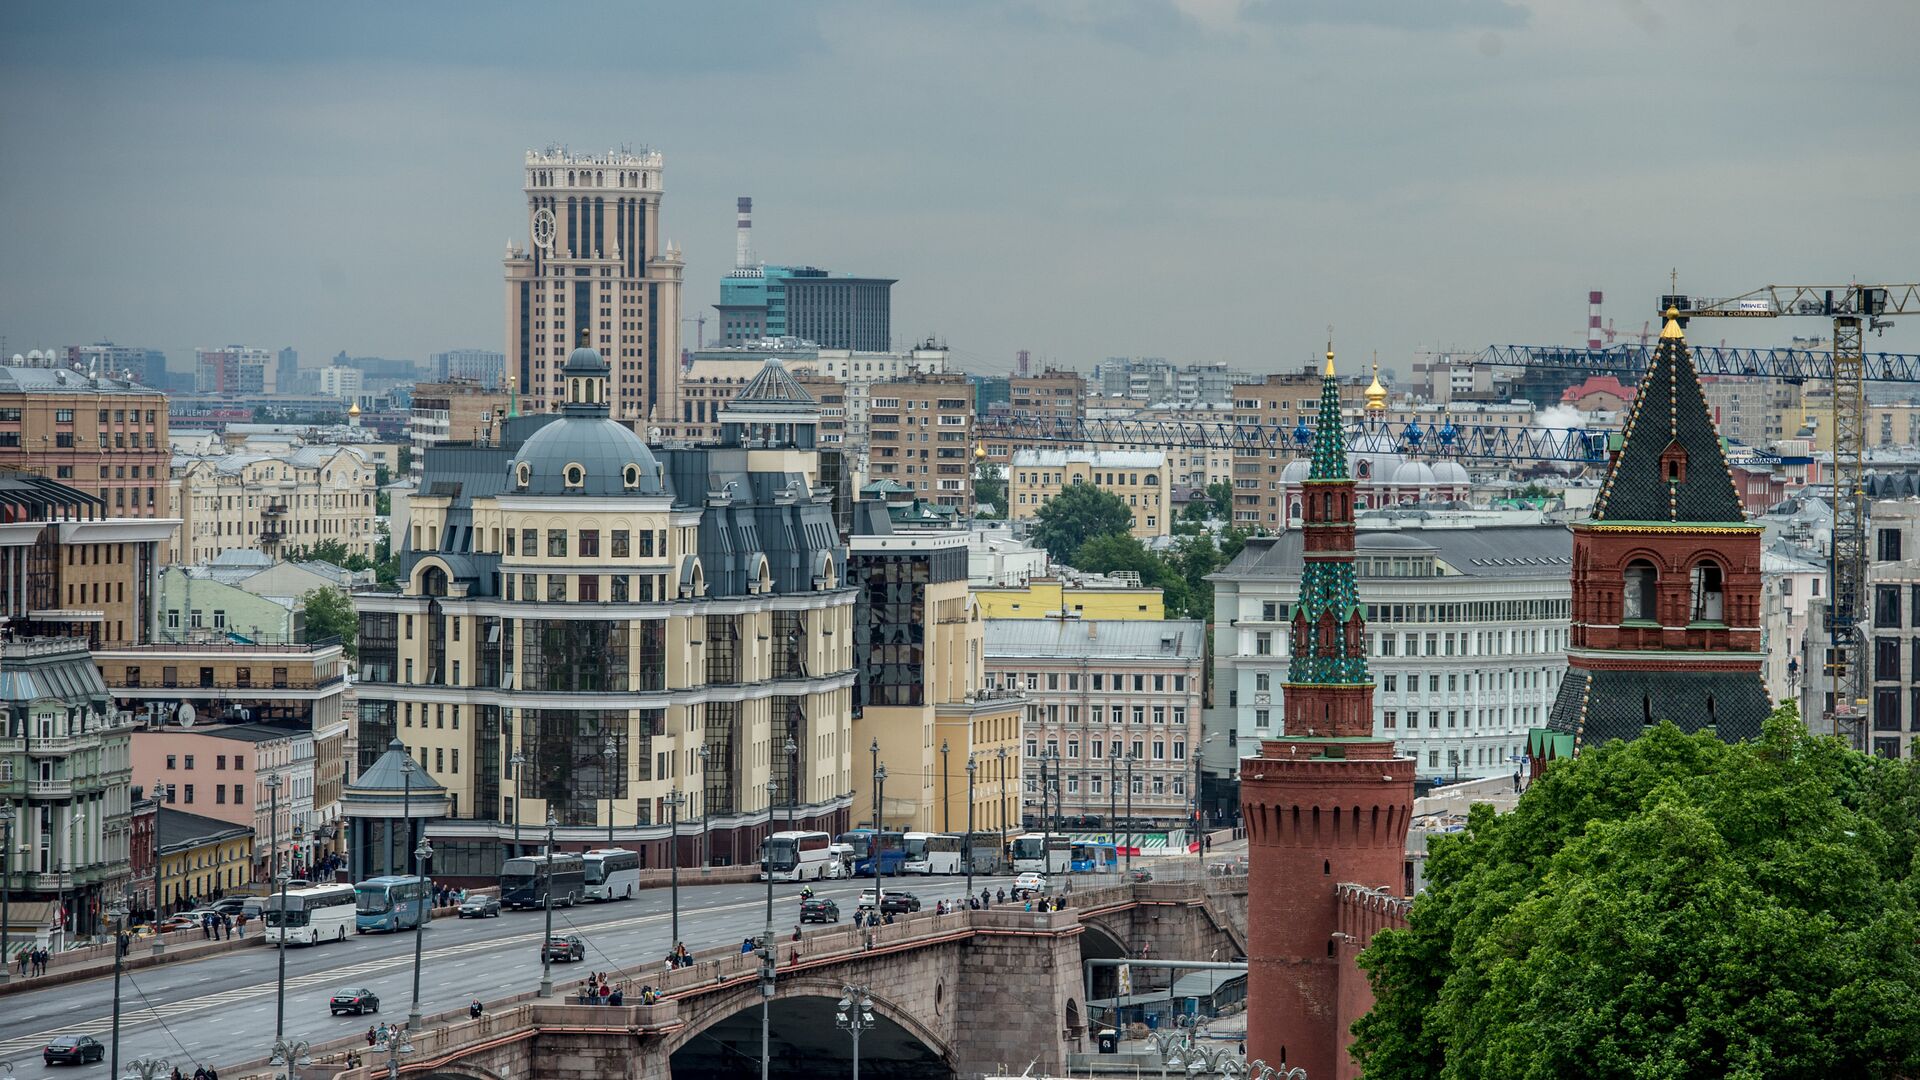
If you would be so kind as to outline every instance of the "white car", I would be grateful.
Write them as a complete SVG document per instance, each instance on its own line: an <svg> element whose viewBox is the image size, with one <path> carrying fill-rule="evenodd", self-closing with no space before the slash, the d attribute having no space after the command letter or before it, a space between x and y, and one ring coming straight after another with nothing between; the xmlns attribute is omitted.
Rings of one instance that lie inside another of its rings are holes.
<svg viewBox="0 0 1920 1080"><path fill-rule="evenodd" d="M856 907L860 910L874 910L876 903L876 894L874 889L865 889L860 892Z"/></svg>
<svg viewBox="0 0 1920 1080"><path fill-rule="evenodd" d="M1036 872L1025 872L1017 876L1013 886L1015 893L1044 893L1047 889L1047 880L1044 874Z"/></svg>

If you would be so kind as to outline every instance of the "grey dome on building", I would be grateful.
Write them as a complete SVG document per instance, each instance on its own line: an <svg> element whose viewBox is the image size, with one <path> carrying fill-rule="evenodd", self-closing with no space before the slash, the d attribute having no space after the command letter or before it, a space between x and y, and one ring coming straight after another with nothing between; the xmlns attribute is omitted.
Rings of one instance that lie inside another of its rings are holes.
<svg viewBox="0 0 1920 1080"><path fill-rule="evenodd" d="M585 496L662 495L670 493L658 462L644 440L630 428L610 418L606 392L607 365L596 350L584 347L573 350L561 372L567 399L558 416L527 438L509 465L508 492L518 494L557 496Z"/></svg>

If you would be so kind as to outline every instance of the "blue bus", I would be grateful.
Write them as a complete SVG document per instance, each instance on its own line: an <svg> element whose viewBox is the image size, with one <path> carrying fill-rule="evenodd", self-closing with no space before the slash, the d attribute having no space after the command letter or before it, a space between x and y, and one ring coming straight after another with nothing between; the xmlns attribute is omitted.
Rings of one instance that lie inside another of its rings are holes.
<svg viewBox="0 0 1920 1080"><path fill-rule="evenodd" d="M432 886L429 879L416 876L381 876L357 883L354 887L356 902L356 929L358 933L387 932L410 929L431 922Z"/></svg>
<svg viewBox="0 0 1920 1080"><path fill-rule="evenodd" d="M1119 862L1117 845L1111 842L1077 841L1072 844L1070 866L1073 873L1111 873L1117 869Z"/></svg>
<svg viewBox="0 0 1920 1080"><path fill-rule="evenodd" d="M875 875L875 848L877 852L879 872L882 876L902 874L905 858L904 834L900 831L888 830L876 834L875 830L862 828L841 834L835 842L851 847L855 877Z"/></svg>

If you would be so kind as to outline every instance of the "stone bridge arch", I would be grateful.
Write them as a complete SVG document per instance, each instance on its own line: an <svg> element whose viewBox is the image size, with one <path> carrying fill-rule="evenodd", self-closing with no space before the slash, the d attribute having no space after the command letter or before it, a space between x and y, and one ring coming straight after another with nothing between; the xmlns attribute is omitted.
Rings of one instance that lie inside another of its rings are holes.
<svg viewBox="0 0 1920 1080"><path fill-rule="evenodd" d="M903 1000L903 996L883 984L867 983L876 1017L889 1021L926 1046L934 1055L951 1065L954 1060L950 1021L944 1025L937 1022L951 1017L952 1001L943 1001L943 1006L926 1012L937 1020L930 1024L913 1004ZM669 1057L723 1021L751 1010L757 1019L761 996L758 981L700 997L699 1004L683 1013L684 1022L680 1029L662 1040L661 1052ZM774 1000L776 1011L782 1002L819 998L837 1004L847 980L811 973L805 976L776 979ZM936 979L934 995L946 998L944 979Z"/></svg>

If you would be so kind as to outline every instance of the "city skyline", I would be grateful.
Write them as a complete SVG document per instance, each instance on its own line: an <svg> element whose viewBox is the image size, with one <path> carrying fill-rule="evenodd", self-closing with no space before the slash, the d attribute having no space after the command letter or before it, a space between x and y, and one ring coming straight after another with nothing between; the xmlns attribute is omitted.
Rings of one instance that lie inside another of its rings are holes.
<svg viewBox="0 0 1920 1080"><path fill-rule="evenodd" d="M1920 14L1898 5L1854 3L1827 19L1878 28L1856 43L1803 32L1804 12L1781 4L1747 4L1736 19L1636 2L1565 10L1487 0L1371 5L1143 2L1122 5L975 3L928 11L855 4L740 9L584 7L578 23L603 28L555 50L551 68L530 51L523 10L497 5L358 10L344 17L213 4L167 14L113 6L11 10L0 43L0 136L25 164L0 185L0 214L15 253L0 274L0 329L8 353L101 340L162 347L181 371L196 347L235 343L415 359L452 347L503 348L500 260L506 240L525 245L521 155L554 142L588 153L646 144L666 155L663 233L686 253L685 317L709 316L732 257L733 199L754 197L756 258L895 278L895 339L941 336L967 370L1007 371L1017 350L1084 370L1110 354L1227 361L1257 373L1310 363L1332 322L1351 367L1376 348L1391 368L1417 348L1581 342L1588 289L1602 289L1616 327L1638 332L1677 261L1681 291L1721 296L1769 283L1904 279L1900 239L1920 225L1901 185L1920 155L1902 132L1920 88L1885 79ZM1813 327L1775 323L1719 329L1733 344L1778 344ZM603 104L583 107L551 91L584 71ZM1868 347L1920 352L1917 331L1898 327ZM829 102L809 116L766 106L777 100Z"/></svg>

